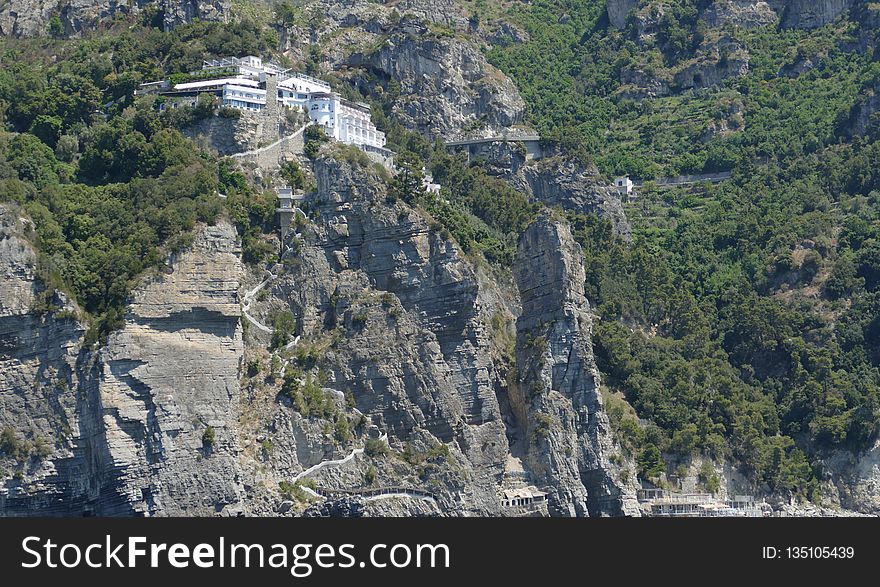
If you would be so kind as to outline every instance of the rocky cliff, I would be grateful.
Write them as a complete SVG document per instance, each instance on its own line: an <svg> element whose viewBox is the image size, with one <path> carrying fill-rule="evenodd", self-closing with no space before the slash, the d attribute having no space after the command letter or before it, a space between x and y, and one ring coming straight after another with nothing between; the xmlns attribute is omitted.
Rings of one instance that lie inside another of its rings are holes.
<svg viewBox="0 0 880 587"><path fill-rule="evenodd" d="M399 86L399 95L394 101L393 112L404 125L430 137L438 137L450 140L467 136L490 136L502 134L503 130L520 122L526 105L512 81L487 62L482 52L468 41L452 36L432 35L421 21L402 22L401 27L410 27L411 31L399 30L386 37L378 48L370 52L356 52L348 59L348 65L366 68L379 78L380 82L393 79Z"/></svg>
<svg viewBox="0 0 880 587"><path fill-rule="evenodd" d="M137 14L145 10L157 10L161 16L164 28L168 30L182 24L198 19L205 21L221 21L228 17L231 7L230 0L136 0L132 2L120 2L116 0L68 0L64 2L41 0L9 0L0 5L0 35L20 37L48 35L49 20L56 16L60 19L63 36L76 36L85 31L94 30L116 18Z"/></svg>
<svg viewBox="0 0 880 587"><path fill-rule="evenodd" d="M97 358L98 381L97 388L102 407L107 451L112 462L118 488L134 511L152 515L210 515L241 502L240 476L235 458L237 447L235 420L238 397L238 374L243 348L238 297L239 280L242 272L234 227L225 222L199 231L190 250L173 260L170 273L149 279L134 291L123 328L111 336Z"/></svg>
<svg viewBox="0 0 880 587"><path fill-rule="evenodd" d="M771 3L781 16L782 27L808 29L817 28L829 24L852 8L860 0L777 0Z"/></svg>
<svg viewBox="0 0 880 587"><path fill-rule="evenodd" d="M285 255L286 270L272 288L266 309L279 299L295 315L302 338L299 347L316 346L327 336L336 341L321 354L317 365L328 374L327 386L351 393L357 409L382 427L393 447L402 448L409 443L425 448L442 442L452 454L442 465L439 479L427 484L441 494L452 510L498 514L496 487L502 475L507 443L496 391L505 383L496 366L488 328L492 310L502 303L500 293L475 270L455 244L431 229L425 219L401 202L387 202L382 184L369 168L327 155L316 162L317 191L306 202L316 216L313 224L302 231L303 241Z"/></svg>
<svg viewBox="0 0 880 587"><path fill-rule="evenodd" d="M525 433L526 461L552 490L551 511L564 515L636 515L634 467L623 458L613 439L600 392L600 377L592 351L590 306L584 295L584 269L582 253L565 223L554 219L551 212L545 212L522 234L517 262L514 271L521 298L522 312L517 321L517 378L512 390L513 402Z"/></svg>
<svg viewBox="0 0 880 587"><path fill-rule="evenodd" d="M506 181L513 187L550 206L559 206L564 209L586 214L595 214L610 221L618 235L626 239L631 238L631 228L622 205L619 192L602 178L595 165L585 163L575 158L561 155L549 146L542 149L541 157L532 157L521 142L511 141L494 141L481 144L478 148L472 148L473 155L480 157L489 173Z"/></svg>
<svg viewBox="0 0 880 587"><path fill-rule="evenodd" d="M77 319L78 308L62 294L49 291L37 280L37 256L27 237L32 233L32 225L16 206L0 203L0 434L0 514L47 513L76 511L82 495L92 483L87 465L81 461L76 439L84 434L79 416L82 399L77 392L80 376L78 364L85 329Z"/></svg>
<svg viewBox="0 0 880 587"><path fill-rule="evenodd" d="M632 10L638 6L640 0L608 0L607 5L607 13L611 24L618 29L622 29L626 26L627 20Z"/></svg>
<svg viewBox="0 0 880 587"><path fill-rule="evenodd" d="M715 0L703 7L700 16L711 26L731 25L751 28L769 25L779 22L783 27L809 29L823 26L835 20L861 1L859 0ZM607 0L607 11L610 23L618 29L624 29L633 10L648 5L654 5L654 14L662 13L663 9L661 3L652 1L626 0Z"/></svg>
<svg viewBox="0 0 880 587"><path fill-rule="evenodd" d="M173 260L168 273L151 277L135 290L122 328L97 350L84 347L84 329L74 317L77 310L59 294L54 295L56 306L44 315L31 308L42 287L35 278L33 250L16 232L15 212L5 207L2 246L4 268L2 332L2 422L31 453L11 455L4 449L4 494L0 494L0 511L8 515L40 514L159 515L212 515L240 502L241 482L235 459L236 449L235 420L242 341L237 293L241 268L234 229L226 222L199 230L190 249Z"/></svg>

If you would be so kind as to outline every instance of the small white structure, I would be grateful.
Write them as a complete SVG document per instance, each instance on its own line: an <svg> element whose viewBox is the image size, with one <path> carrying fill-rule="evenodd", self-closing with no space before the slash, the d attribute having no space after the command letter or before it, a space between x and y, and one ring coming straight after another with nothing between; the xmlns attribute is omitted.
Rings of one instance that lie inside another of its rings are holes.
<svg viewBox="0 0 880 587"><path fill-rule="evenodd" d="M434 183L433 176L427 172L426 168L424 167L422 168L423 176L422 185L423 189L426 193L430 193L439 195L441 187L441 184Z"/></svg>
<svg viewBox="0 0 880 587"><path fill-rule="evenodd" d="M632 180L627 176L615 178L614 184L618 191L622 195L630 195L632 192L634 184Z"/></svg>

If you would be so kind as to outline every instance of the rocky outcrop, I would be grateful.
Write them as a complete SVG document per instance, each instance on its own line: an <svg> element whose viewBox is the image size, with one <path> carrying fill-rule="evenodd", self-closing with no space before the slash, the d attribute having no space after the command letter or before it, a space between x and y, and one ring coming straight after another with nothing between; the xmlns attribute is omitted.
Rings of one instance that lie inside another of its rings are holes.
<svg viewBox="0 0 880 587"><path fill-rule="evenodd" d="M866 87L851 108L849 118L843 127L839 130L840 134L849 137L867 135L871 132L880 132L880 121L877 114L880 110L880 79L873 84Z"/></svg>
<svg viewBox="0 0 880 587"><path fill-rule="evenodd" d="M259 148L266 142L264 130L264 117L259 113L244 111L236 111L236 116L232 117L213 116L200 120L192 126L183 129L184 134L195 141L201 147L215 151L222 155L229 155Z"/></svg>
<svg viewBox="0 0 880 587"><path fill-rule="evenodd" d="M602 179L596 167L574 158L555 154L549 147L542 150L541 157L533 158L521 142L513 141L495 141L482 144L474 154L482 158L486 169L489 173L506 181L515 188L550 206L559 206L564 209L587 214L595 214L610 221L618 235L627 240L631 237L631 230L617 190Z"/></svg>
<svg viewBox="0 0 880 587"><path fill-rule="evenodd" d="M626 27L627 19L634 8L638 6L640 0L607 0L607 13L611 24L616 28L621 30Z"/></svg>
<svg viewBox="0 0 880 587"><path fill-rule="evenodd" d="M848 451L837 451L824 460L825 469L832 489L836 491L836 501L844 508L862 513L876 516L880 515L880 439L858 456Z"/></svg>
<svg viewBox="0 0 880 587"><path fill-rule="evenodd" d="M704 42L696 52L693 57L670 68L657 68L643 64L632 65L622 68L620 74L621 86L617 93L619 98L639 100L666 96L678 92L720 86L726 79L744 76L748 73L750 56L746 49L725 34L710 41Z"/></svg>
<svg viewBox="0 0 880 587"><path fill-rule="evenodd" d="M394 80L399 84L400 94L394 101L393 111L405 126L429 136L451 140L465 136L492 136L519 122L524 114L525 104L512 81L487 62L482 53L468 42L451 36L436 36L429 34L427 28L417 22L411 22L400 25L418 27L417 34L398 32L389 36L379 48L370 53L355 53L349 59L349 65L366 67L382 80Z"/></svg>
<svg viewBox="0 0 880 587"><path fill-rule="evenodd" d="M436 482L449 511L498 512L497 490L508 445L496 392L505 381L495 364L488 325L492 321L489 312L498 298L453 242L431 229L424 218L403 203L386 201L384 186L371 169L329 154L315 161L316 191L305 203L318 214L314 226L303 233L303 242L285 256L286 272L271 289L273 299L281 300L293 313L306 344L337 332L341 334L321 358L320 367L328 376L327 386L351 393L358 410L388 431L390 444L409 443L427 447L439 442L448 447L456 463Z"/></svg>
<svg viewBox="0 0 880 587"><path fill-rule="evenodd" d="M703 17L710 27L721 27L729 25L747 28L758 28L776 23L779 17L767 1L756 0L716 0L706 8Z"/></svg>
<svg viewBox="0 0 880 587"><path fill-rule="evenodd" d="M30 222L14 204L0 204L0 430L4 438L0 450L0 515L55 514L76 514L91 481L84 466L79 466L76 438L83 433L79 418L81 400L78 396L79 374L76 370L85 328L77 319L78 308L62 293L46 290L37 278L37 254L26 237L33 230Z"/></svg>
<svg viewBox="0 0 880 587"><path fill-rule="evenodd" d="M401 15L414 15L422 19L448 27L455 30L468 30L472 28L472 21L466 14L461 5L454 0L399 0L394 7Z"/></svg>
<svg viewBox="0 0 880 587"><path fill-rule="evenodd" d="M860 0L776 0L771 3L782 16L781 25L786 28L792 28L809 29L821 27L832 22L852 8Z"/></svg>
<svg viewBox="0 0 880 587"><path fill-rule="evenodd" d="M830 23L847 12L855 5L860 4L860 0L714 0L700 12L700 16L710 27L721 27L729 25L751 28L766 26L781 22L782 27L808 29L817 28ZM618 29L624 29L633 10L638 8L636 22L636 29L640 38L652 35L658 18L664 11L664 3L654 0L647 2L636 0L607 0L607 12L611 25Z"/></svg>
<svg viewBox="0 0 880 587"><path fill-rule="evenodd" d="M59 17L63 36L76 36L85 31L95 30L103 24L108 24L116 18L135 15L144 10L153 9L157 3L152 0L136 0L132 2L121 2L117 0L68 0L62 3L46 0L9 0L0 6L0 35L20 37L41 36L49 33L48 26L50 19L55 16ZM159 0L158 5L166 30L197 19L205 21L222 21L228 16L231 6L230 0Z"/></svg>
<svg viewBox="0 0 880 587"><path fill-rule="evenodd" d="M239 364L243 351L238 292L241 269L235 229L227 222L198 231L192 248L172 261L171 273L149 279L133 292L123 328L110 336L95 365L101 375L97 385L102 407L106 442L120 493L124 494L133 511L151 515L212 515L240 503L242 487L236 460L237 444L235 427Z"/></svg>
<svg viewBox="0 0 880 587"><path fill-rule="evenodd" d="M83 346L84 329L75 318L77 308L55 293L49 312L38 312L32 307L42 290L33 273L34 255L30 246L9 227L20 221L5 207L0 252L6 274L0 330L3 342L0 358L0 423L30 448L31 455L18 455L15 463L4 454L0 510L4 515L212 515L236 508L241 499L241 480L236 460L237 444L235 427L239 364L243 352L237 293L241 269L235 231L227 222L198 230L191 248L173 260L168 273L151 277L134 290L123 328L110 336L105 346L93 351Z"/></svg>
<svg viewBox="0 0 880 587"><path fill-rule="evenodd" d="M622 205L618 191L601 179L595 166L585 164L577 160L561 157L554 157L523 168L523 175L534 198L550 206L556 206L582 213L593 214L610 221L616 233L624 239L629 240L631 236L631 229Z"/></svg>
<svg viewBox="0 0 880 587"><path fill-rule="evenodd" d="M162 0L163 26L165 30L171 30L177 26L198 20L210 22L227 21L232 7L232 0Z"/></svg>
<svg viewBox="0 0 880 587"><path fill-rule="evenodd" d="M546 211L522 235L514 272L521 297L522 312L517 321L516 355L518 379L511 394L528 445L525 461L551 490L551 512L557 515L636 515L634 475L611 462L612 457L619 462L625 461L614 442L599 390L600 378L592 351L590 306L584 295L584 273L583 256L567 225Z"/></svg>
<svg viewBox="0 0 880 587"><path fill-rule="evenodd" d="M694 59L680 67L674 76L674 86L679 90L696 90L720 85L724 80L745 75L749 69L749 54L743 47L728 37L724 36L716 41L708 44L700 49Z"/></svg>

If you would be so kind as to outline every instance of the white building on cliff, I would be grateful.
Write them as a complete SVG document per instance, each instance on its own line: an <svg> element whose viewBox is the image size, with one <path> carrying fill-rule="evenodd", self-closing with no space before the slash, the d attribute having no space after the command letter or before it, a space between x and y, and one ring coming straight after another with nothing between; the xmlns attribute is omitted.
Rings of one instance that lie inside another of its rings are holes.
<svg viewBox="0 0 880 587"><path fill-rule="evenodd" d="M253 55L240 58L228 58L204 62L202 70L191 75L200 79L174 84L168 81L144 84L138 89L141 94L158 93L168 98L171 107L194 104L199 94L208 93L216 95L222 107L251 111L263 111L272 97L266 94L275 88L277 102L287 108L302 110L312 122L323 127L327 135L343 143L356 145L368 150L385 151L386 137L372 124L369 104L347 100L333 91L329 83L302 73L292 72Z"/></svg>

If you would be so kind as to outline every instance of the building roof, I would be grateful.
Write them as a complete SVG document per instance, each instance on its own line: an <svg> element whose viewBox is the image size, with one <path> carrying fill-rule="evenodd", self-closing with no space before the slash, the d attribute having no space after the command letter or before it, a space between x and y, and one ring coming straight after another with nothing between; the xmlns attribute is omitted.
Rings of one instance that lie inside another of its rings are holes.
<svg viewBox="0 0 880 587"><path fill-rule="evenodd" d="M205 87L210 87L231 84L254 87L259 87L259 83L255 81L242 77L229 77L227 78L223 78L176 84L173 89L180 91L193 90Z"/></svg>
<svg viewBox="0 0 880 587"><path fill-rule="evenodd" d="M507 489L503 491L504 498L509 500L510 499L531 498L530 499L547 495L547 493L539 490L533 486L523 488Z"/></svg>

